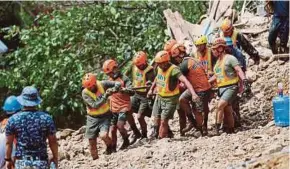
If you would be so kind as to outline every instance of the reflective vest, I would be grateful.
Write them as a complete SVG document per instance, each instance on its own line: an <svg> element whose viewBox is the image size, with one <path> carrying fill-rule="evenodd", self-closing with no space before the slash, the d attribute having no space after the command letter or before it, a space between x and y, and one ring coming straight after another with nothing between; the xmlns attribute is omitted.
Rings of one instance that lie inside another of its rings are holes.
<svg viewBox="0 0 290 169"><path fill-rule="evenodd" d="M233 44L234 47L237 47L238 43L237 39L238 35L239 32L234 28L234 30L231 37ZM223 39L224 37L224 35L222 31L221 31L220 35Z"/></svg>
<svg viewBox="0 0 290 169"><path fill-rule="evenodd" d="M158 67L158 71L156 78L157 92L160 96L165 97L169 97L174 96L179 94L179 85L176 85L175 89L172 92L169 88L170 76L173 69L177 67L178 66L172 65L165 71L164 71Z"/></svg>
<svg viewBox="0 0 290 169"><path fill-rule="evenodd" d="M145 86L146 82L147 82L146 79L146 74L154 68L151 66L146 66L148 67L144 70L141 70L139 69L135 66L133 66L132 76L133 78L133 87L141 87ZM142 92L146 92L146 89L139 89L135 91Z"/></svg>
<svg viewBox="0 0 290 169"><path fill-rule="evenodd" d="M87 105L87 113L90 115L101 115L108 112L110 109L109 102L108 101L104 102L99 108L93 108ZM101 98L102 96L105 92L104 88L103 87L99 81L97 81L96 86L97 87L97 91L96 93L92 93L90 90L86 89L84 89L86 94L87 94L96 101L98 99L96 98Z"/></svg>
<svg viewBox="0 0 290 169"><path fill-rule="evenodd" d="M220 87L236 84L239 82L239 78L236 73L234 77L231 77L227 76L227 75L225 71L225 63L227 59L230 55L225 55L223 59L222 60L218 59L214 68L214 72L217 78L217 86Z"/></svg>
<svg viewBox="0 0 290 169"><path fill-rule="evenodd" d="M212 72L212 59L210 47L209 49L207 46L206 51L206 52L204 56L202 56L200 52L197 51L195 54L195 58L197 58L200 62L200 63L206 72L206 73L211 72Z"/></svg>

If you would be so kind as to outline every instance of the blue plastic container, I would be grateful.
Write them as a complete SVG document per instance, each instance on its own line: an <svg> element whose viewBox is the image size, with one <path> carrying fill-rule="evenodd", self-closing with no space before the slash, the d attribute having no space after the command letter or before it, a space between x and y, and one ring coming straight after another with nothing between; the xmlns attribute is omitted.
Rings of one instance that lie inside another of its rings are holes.
<svg viewBox="0 0 290 169"><path fill-rule="evenodd" d="M290 99L289 101L289 96L278 96L274 97L274 98L272 102L273 103L274 115L274 121L276 126L279 126L284 127L289 126L289 113L290 113L289 109L289 105Z"/></svg>

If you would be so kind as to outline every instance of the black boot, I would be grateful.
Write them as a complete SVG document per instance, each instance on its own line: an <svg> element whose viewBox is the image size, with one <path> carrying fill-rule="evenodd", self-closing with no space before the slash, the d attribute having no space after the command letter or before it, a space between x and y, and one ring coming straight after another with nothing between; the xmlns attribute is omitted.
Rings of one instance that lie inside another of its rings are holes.
<svg viewBox="0 0 290 169"><path fill-rule="evenodd" d="M168 138L173 138L174 136L173 132L172 131L168 125Z"/></svg>
<svg viewBox="0 0 290 169"><path fill-rule="evenodd" d="M146 132L142 132L141 137L141 139L148 138L147 135L147 130Z"/></svg>
<svg viewBox="0 0 290 169"><path fill-rule="evenodd" d="M186 126L182 131L182 136L186 134L184 133L186 133L192 129L193 127L194 129L194 125L191 121L189 124L189 125ZM196 127L195 126L195 128L196 128Z"/></svg>
<svg viewBox="0 0 290 169"><path fill-rule="evenodd" d="M107 146L107 147L104 153L106 155L110 155L112 152L112 145L111 145Z"/></svg>
<svg viewBox="0 0 290 169"><path fill-rule="evenodd" d="M118 146L114 145L112 145L110 146L111 150L112 154L113 153L117 152L116 147Z"/></svg>
<svg viewBox="0 0 290 169"><path fill-rule="evenodd" d="M130 144L128 137L124 137L123 140L124 140L120 148L120 150L123 150L127 148Z"/></svg>
<svg viewBox="0 0 290 169"><path fill-rule="evenodd" d="M138 139L142 137L140 136L142 136L140 132L138 131L139 132L134 132L134 133L131 139L130 140L130 145L135 143L137 140Z"/></svg>

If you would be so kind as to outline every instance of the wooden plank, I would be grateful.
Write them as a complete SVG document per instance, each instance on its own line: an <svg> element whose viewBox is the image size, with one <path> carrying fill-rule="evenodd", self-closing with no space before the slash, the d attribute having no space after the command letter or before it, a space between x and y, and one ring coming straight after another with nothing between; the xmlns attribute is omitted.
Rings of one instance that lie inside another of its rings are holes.
<svg viewBox="0 0 290 169"><path fill-rule="evenodd" d="M268 31L268 28L262 29L262 30L258 28L254 29L254 28L250 29L244 29L240 30L241 33L246 34L254 34L255 35Z"/></svg>
<svg viewBox="0 0 290 169"><path fill-rule="evenodd" d="M166 18L168 27L169 27L174 35L174 36L177 41L181 39L184 39L184 36L181 29L180 30L180 26L179 26L177 21L174 15L170 9L168 9L163 11L165 18Z"/></svg>

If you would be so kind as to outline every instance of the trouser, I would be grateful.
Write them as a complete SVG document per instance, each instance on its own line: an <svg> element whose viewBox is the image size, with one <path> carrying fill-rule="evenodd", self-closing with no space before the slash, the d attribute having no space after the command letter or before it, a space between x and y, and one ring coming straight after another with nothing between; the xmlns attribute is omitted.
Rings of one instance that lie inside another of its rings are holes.
<svg viewBox="0 0 290 169"><path fill-rule="evenodd" d="M22 159L16 159L15 164L15 169L49 169L49 165L47 160L32 159L24 158Z"/></svg>
<svg viewBox="0 0 290 169"><path fill-rule="evenodd" d="M289 35L289 17L284 16L286 17L279 16L281 17L275 16L273 16L273 18L271 26L269 32L268 41L271 49L274 54L278 53L278 51L276 47L276 40L279 35L280 41L280 45L281 47L286 49L288 41Z"/></svg>

